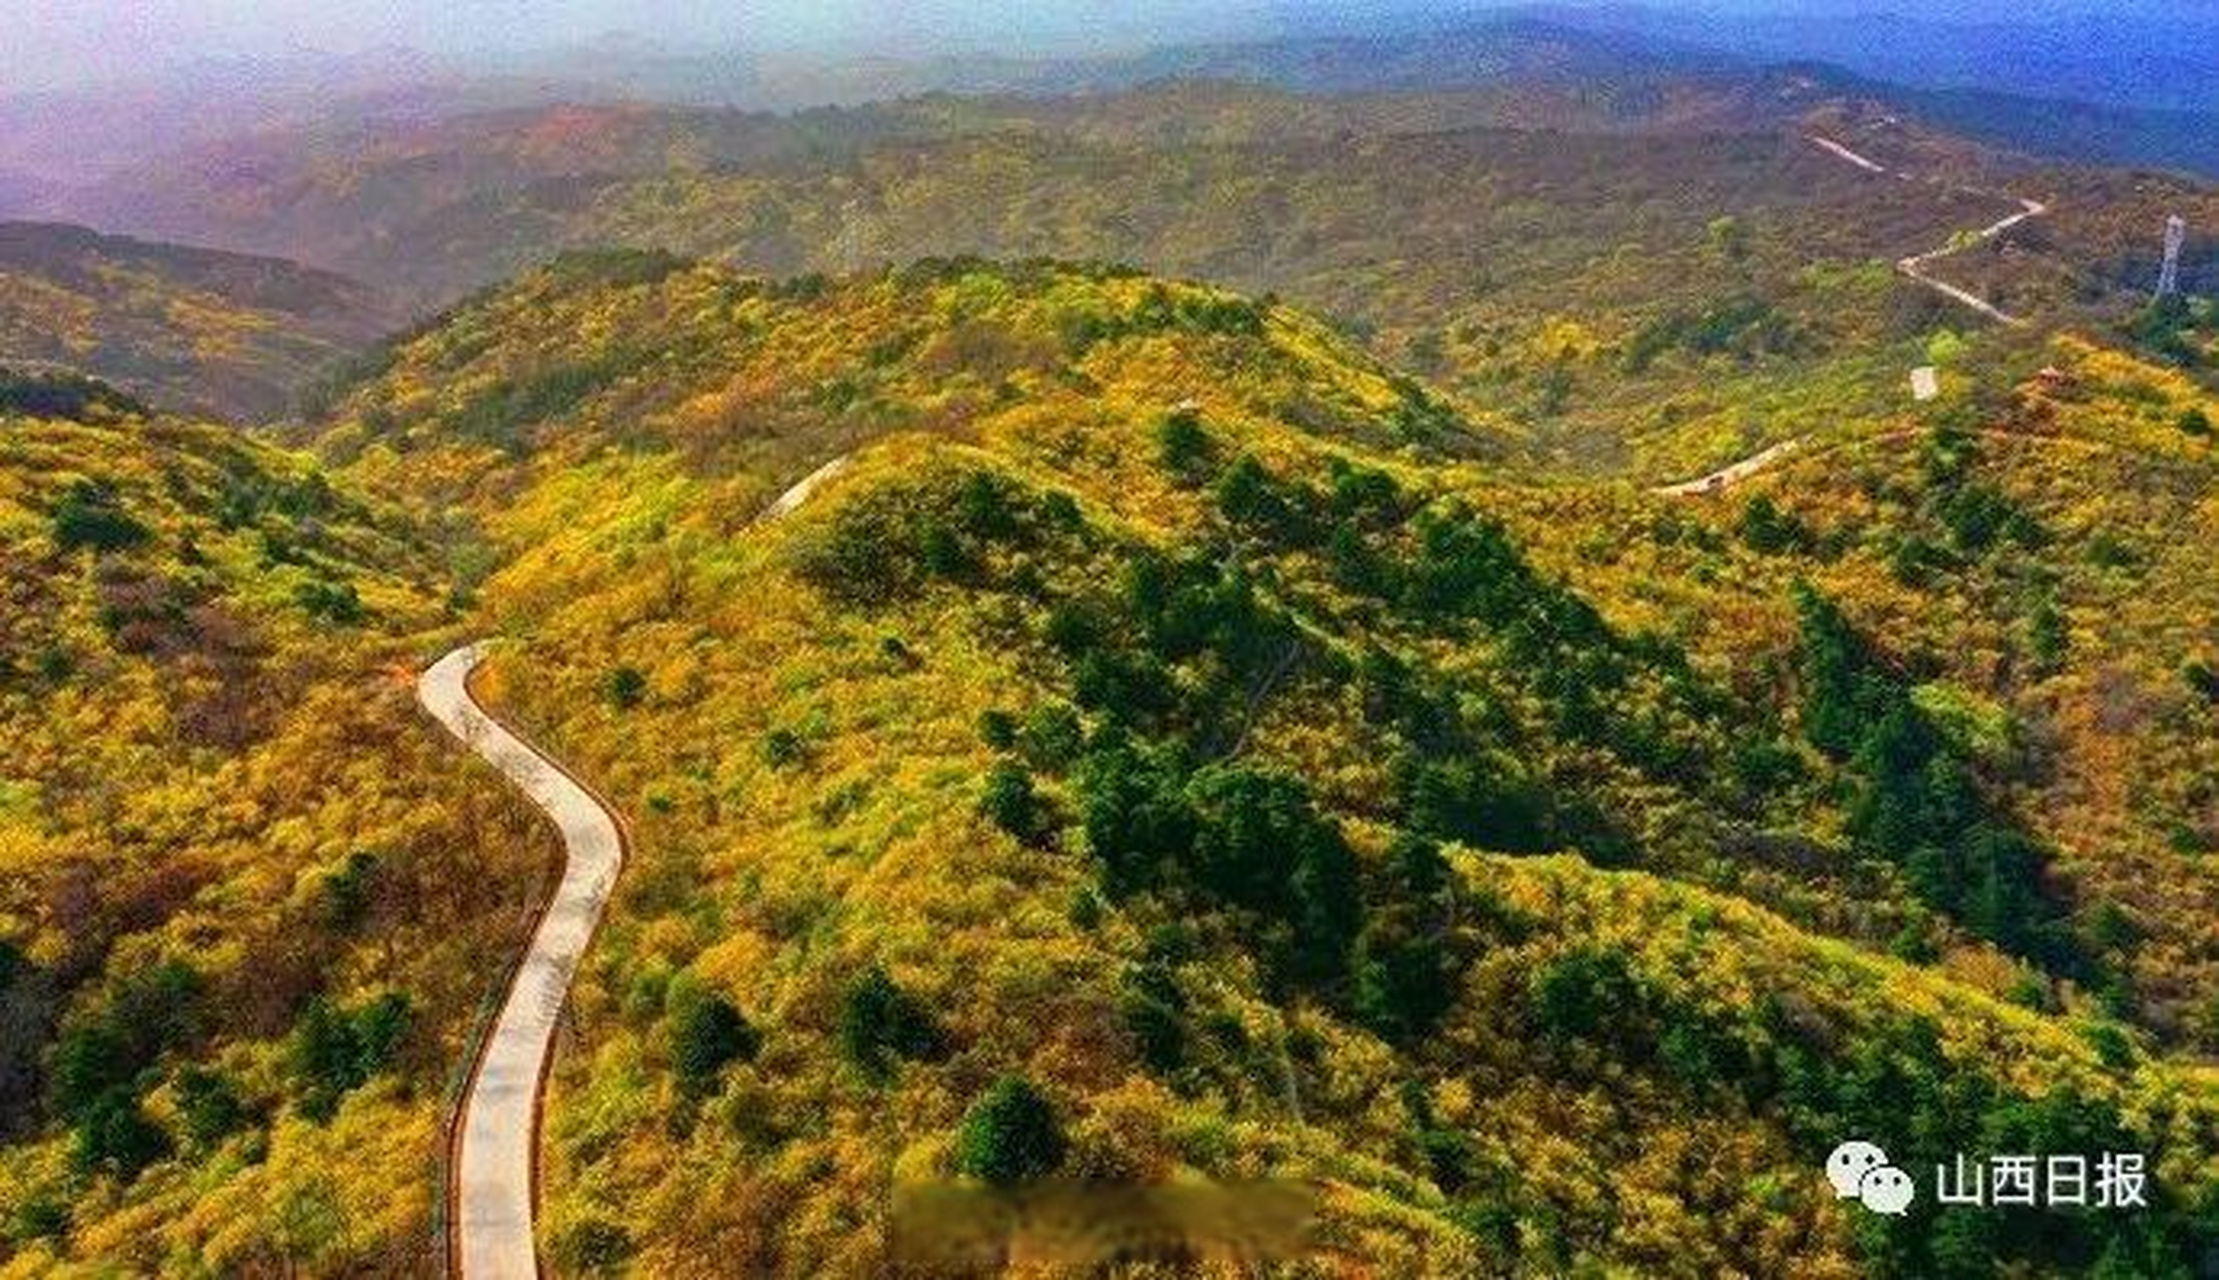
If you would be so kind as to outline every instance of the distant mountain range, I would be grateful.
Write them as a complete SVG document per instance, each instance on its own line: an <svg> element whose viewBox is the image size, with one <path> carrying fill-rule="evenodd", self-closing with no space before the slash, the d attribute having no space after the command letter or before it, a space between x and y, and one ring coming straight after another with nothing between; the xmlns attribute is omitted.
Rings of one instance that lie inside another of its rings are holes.
<svg viewBox="0 0 2219 1280"><path fill-rule="evenodd" d="M2111 49L2109 31L1999 28L2015 37L1990 43L1988 30L1880 17L1805 25L1778 18L1745 38L1737 24L1628 18L1641 10L1505 16L1478 23L1365 36L1331 36L1167 49L1069 71L1082 82L1111 86L1173 76L1251 80L1304 92L1428 91L1556 83L1657 85L1693 77L1736 78L1789 68L1839 90L1895 102L1939 125L2030 154L2075 161L2156 166L2219 174L2219 28L2171 29L2125 22L2118 34L2140 53L2129 59L2150 82L2145 88L2104 78L2111 61L2088 54L2041 64L2032 50ZM1017 88L989 83L949 87Z"/></svg>
<svg viewBox="0 0 2219 1280"><path fill-rule="evenodd" d="M1785 64L1840 89L1896 102L1940 125L2031 154L2083 162L2157 166L2219 176L2219 24L2163 22L2144 13L2100 22L2085 18L1985 24L1925 17L1695 14L1627 6L1535 7L1449 21L1375 6L1370 21L1310 22L1296 34L1242 41L1171 44L1137 52L1075 56L947 54L836 57L728 49L673 50L634 38L472 63L393 49L333 59L208 63L141 84L0 98L0 215L59 209L51 189L110 178L163 154L249 133L342 131L367 121L404 122L559 102L644 101L779 111L873 102L931 93L1052 95L1113 92L1168 78L1242 80L1316 95L1580 86L1636 102L1686 80L1761 77Z"/></svg>
<svg viewBox="0 0 2219 1280"><path fill-rule="evenodd" d="M1905 88L1816 62L1758 65L1662 31L1607 29L1529 13L1461 25L1174 47L1116 57L852 62L830 79L793 78L801 62L665 55L627 42L595 66L541 63L473 81L424 58L393 54L336 63L326 84L294 65L236 101L221 92L240 66L203 66L190 79L204 98L173 132L138 127L173 98L152 92L73 112L67 94L0 102L0 122L65 121L61 135L0 128L0 216L35 217L312 264L339 276L240 258L210 275L207 257L53 227L13 232L18 286L77 254L121 265L146 287L57 303L53 289L15 287L0 297L12 334L0 355L85 367L159 403L252 418L279 411L321 364L356 348L399 312L342 276L366 281L408 310L435 309L564 248L613 243L712 254L757 271L839 270L939 253L1104 257L1257 289L1285 289L1399 348L1458 318L1490 291L1626 276L1618 267L1587 273L1588 239L1648 245L1647 262L1692 249L1688 228L1586 227L1565 180L1583 164L1608 164L1617 179L1582 205L1648 190L1665 207L1713 210L1824 192L1733 137L1832 130L1863 145L1925 147L1912 169L2021 171L2046 159L2219 173L2219 116L2024 98L1987 90ZM2052 234L2084 284L2042 286L2041 310L2144 278L2165 213L2192 215L2191 279L2206 270L2210 198L2188 183L2121 180L2092 173L2038 179L2079 193ZM1391 211L1346 220L1395 187L1392 156L1431 154L1413 139L1462 131L1423 163L1442 166L1430 187L1401 196L1406 242L1395 252L1363 231ZM1948 233L1888 216L1858 237L1856 252L1887 259ZM816 95L873 97L872 104L777 113L701 105L720 95L795 104ZM1718 140L1652 152L1595 137L1630 132ZM1556 211L1553 231L1519 227L1511 190ZM1538 129L1559 135L1565 174L1516 141ZM1364 283L1389 274L1425 287L1385 308ZM1051 184L1070 199L1047 210L1030 184ZM2015 258L1988 275L2031 287ZM230 334L197 364L191 354L216 330ZM1668 154L1688 167L1664 174L1643 158ZM116 279L77 271L66 292ZM1821 216L1795 235L1832 235ZM913 216L954 202L964 214ZM1948 213L1976 221L1985 203Z"/></svg>

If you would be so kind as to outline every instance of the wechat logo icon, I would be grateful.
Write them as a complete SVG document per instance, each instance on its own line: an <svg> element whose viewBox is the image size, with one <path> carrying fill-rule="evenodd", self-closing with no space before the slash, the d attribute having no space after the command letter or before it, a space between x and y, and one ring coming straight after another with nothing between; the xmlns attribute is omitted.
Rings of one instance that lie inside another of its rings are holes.
<svg viewBox="0 0 2219 1280"><path fill-rule="evenodd" d="M1856 1199L1870 1212L1899 1216L1904 1215L1915 1198L1915 1190L1910 1174L1890 1164L1884 1151L1877 1145L1862 1141L1849 1141L1838 1145L1826 1160L1826 1176L1840 1199Z"/></svg>

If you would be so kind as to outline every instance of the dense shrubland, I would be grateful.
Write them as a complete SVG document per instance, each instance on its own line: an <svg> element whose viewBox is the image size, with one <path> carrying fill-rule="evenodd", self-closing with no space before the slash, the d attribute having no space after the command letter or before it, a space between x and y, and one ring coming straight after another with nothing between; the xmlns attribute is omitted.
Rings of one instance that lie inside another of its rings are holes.
<svg viewBox="0 0 2219 1280"><path fill-rule="evenodd" d="M2186 1275L2219 1229L2219 880L2219 579L2212 576L2211 292L2143 307L2159 212L2211 202L2172 180L2013 173L2056 212L1974 246L1998 199L1866 176L1785 132L1599 131L1593 103L1431 95L1344 99L1178 84L1082 100L921 101L784 118L611 106L395 127L377 147L272 132L214 171L174 173L152 212L363 271L429 304L521 270L361 352L375 298L314 271L42 228L0 232L0 354L106 369L137 394L63 372L0 375L0 1274L413 1274L433 1264L443 1106L552 844L526 811L412 712L403 675L461 634L500 634L485 691L618 801L637 846L566 1027L546 1123L546 1255L561 1272L884 1274L889 1188L914 1181L1301 1179L1320 1187L1319 1264L1402 1274ZM1849 1132L1916 1163L1976 1151L2148 1151L2158 1203L2148 1215L1848 1214L1813 1171ZM1946 275L2020 312L2081 317L2131 356L2032 331L1987 333L1888 264L1956 236ZM304 384L306 459L141 403L264 412ZM1627 483L1686 476L1794 436L1804 449L1726 493L1669 501ZM756 519L785 485L842 454L853 464L780 524ZM1943 399L1910 409L1901 378L1917 362L1940 367ZM1501 128L1569 111L1588 133ZM1676 106L1751 118L1729 95Z"/></svg>
<svg viewBox="0 0 2219 1280"><path fill-rule="evenodd" d="M705 269L601 259L530 278L396 347L382 376L345 394L329 448L388 489L459 498L476 512L476 599L513 639L492 691L632 813L639 849L578 996L580 1043L558 1068L549 1122L549 1248L564 1265L675 1269L710 1237L734 1265L867 1275L885 1265L884 1187L909 1178L1297 1176L1327 1183L1323 1246L1400 1270L1877 1268L1907 1274L2182 1267L2209 1227L2210 1099L2173 1059L2204 1036L2214 942L2192 844L2209 825L2209 700L2195 691L2215 601L2174 530L2209 504L2209 444L2176 422L2204 401L2154 368L2068 345L2063 387L1898 422L1699 504L1604 488L1521 488L1461 461L1484 436L1297 313L1112 271L954 263L775 287ZM2062 1234L2051 1221L1852 1223L1807 1172L1844 1127L1909 1151L2114 1142L2149 1150L2168 1191L2159 1211ZM610 358L618 363L495 448L450 429L495 389ZM786 481L871 440L802 512L767 528L750 521Z"/></svg>
<svg viewBox="0 0 2219 1280"><path fill-rule="evenodd" d="M440 1100L491 972L513 944L529 871L547 848L514 804L455 775L453 755L418 721L394 667L419 655L412 636L443 621L433 559L410 525L318 466L221 428L154 416L99 383L17 379L0 420L0 568L6 620L0 639L0 1129L0 1252L11 1275L92 1261L137 1272L419 1269L429 1256Z"/></svg>

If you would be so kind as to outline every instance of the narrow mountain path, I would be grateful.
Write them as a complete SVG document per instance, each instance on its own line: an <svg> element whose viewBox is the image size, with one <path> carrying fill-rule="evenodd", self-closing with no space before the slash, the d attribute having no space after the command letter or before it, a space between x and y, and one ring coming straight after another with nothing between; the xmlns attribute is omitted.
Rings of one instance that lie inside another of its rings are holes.
<svg viewBox="0 0 2219 1280"><path fill-rule="evenodd" d="M1797 453L1812 461L1877 445L1899 444L1918 438L1927 428L1911 426L1829 440L1812 446L1808 437L1796 437L1779 443L1710 474L1685 482L1651 488L1648 493L1663 496L1696 496L1720 492L1734 484L1757 475ZM2126 447L2116 442L2075 435L2035 432L1999 427L1970 428L1969 435L1998 444L2036 442L2090 449L2115 451Z"/></svg>
<svg viewBox="0 0 2219 1280"><path fill-rule="evenodd" d="M2029 322L2010 314L1965 289L1935 277L1927 269L1930 264L1998 236L2021 223L2049 212L2049 206L2042 202L1971 187L1957 189L1979 196L2016 200L2019 210L1976 232L1968 242L1953 242L1932 250L1900 259L1896 268L1907 277L1988 318L2007 325L2022 327ZM1913 181L1920 180L1907 173L1891 170L1838 141L1812 133L1806 140L1823 150L1870 173Z"/></svg>
<svg viewBox="0 0 2219 1280"><path fill-rule="evenodd" d="M784 516L799 508L818 487L844 470L850 461L848 455L840 455L825 463L794 484L764 510L757 519L762 522L772 521Z"/></svg>
<svg viewBox="0 0 2219 1280"><path fill-rule="evenodd" d="M1804 443L1800 437L1783 441L1708 474L1685 481L1651 488L1650 493L1666 496L1690 496L1720 491L1760 472L1797 450ZM1935 277L1927 271L1927 265L1960 251L1966 244L1955 243L1899 260L1896 267L1907 277L1991 319L2011 326L2024 326L2028 321L2007 313L1966 290ZM1915 181L1910 175L1891 170L1835 140L1814 134L1805 138L1815 146L1869 173ZM2024 221L2048 213L2048 205L2029 199L2011 196L2021 205L2020 211L1999 220L1975 234L1970 243L1987 242ZM1992 196L1994 192L1976 191L1981 196Z"/></svg>
<svg viewBox="0 0 2219 1280"><path fill-rule="evenodd" d="M1808 140L1817 146L1856 166L1876 174L1886 174L1890 172L1885 167L1863 156L1846 146L1831 139L1811 134Z"/></svg>
<svg viewBox="0 0 2219 1280"><path fill-rule="evenodd" d="M1730 464L1706 475L1682 482L1653 488L1650 492L1665 496L1688 496L1720 491L1762 471L1798 449L1802 444L1802 438L1797 437L1774 444L1748 457Z"/></svg>
<svg viewBox="0 0 2219 1280"><path fill-rule="evenodd" d="M1946 246L1926 253L1904 258L1896 264L1905 275L1990 318L2006 325L2022 327L2028 323L2025 319L2010 314L1966 290L1936 278L1926 271L1927 264L1957 252L1963 246ZM2022 210L1998 221L1976 233L1974 244L1990 240L2022 222L2046 213L2049 207L2038 201L2021 198Z"/></svg>
<svg viewBox="0 0 2219 1280"><path fill-rule="evenodd" d="M483 642L461 646L431 665L417 680L418 701L454 737L492 765L549 817L561 834L565 852L564 872L511 978L492 1031L480 1048L462 1102L452 1171L449 1270L467 1280L535 1280L539 1273L534 1234L539 1113L557 1026L579 963L612 894L625 849L621 825L607 806L555 762L500 723L476 701L468 680L486 656ZM758 516L759 523L775 520L799 508L816 488L846 467L845 454L819 467L787 490Z"/></svg>
<svg viewBox="0 0 2219 1280"><path fill-rule="evenodd" d="M484 646L472 643L447 654L424 673L418 683L419 700L431 715L531 799L558 826L567 856L562 876L514 973L494 1027L481 1049L463 1102L454 1164L450 1264L470 1280L527 1280L538 1275L533 1226L539 1100L559 1018L578 964L611 895L623 854L623 839L613 814L557 765L496 721L476 702L467 681L484 657Z"/></svg>

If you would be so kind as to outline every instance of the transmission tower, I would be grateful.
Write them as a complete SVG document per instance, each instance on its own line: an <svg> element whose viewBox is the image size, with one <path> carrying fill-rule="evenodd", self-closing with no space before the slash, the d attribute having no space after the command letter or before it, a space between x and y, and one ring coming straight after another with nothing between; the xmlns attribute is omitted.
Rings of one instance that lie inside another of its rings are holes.
<svg viewBox="0 0 2219 1280"><path fill-rule="evenodd" d="M2186 228L2185 220L2180 215L2173 215L2167 219L2164 243L2164 257L2156 292L2156 297L2163 298L2178 291L2179 258L2185 240Z"/></svg>

